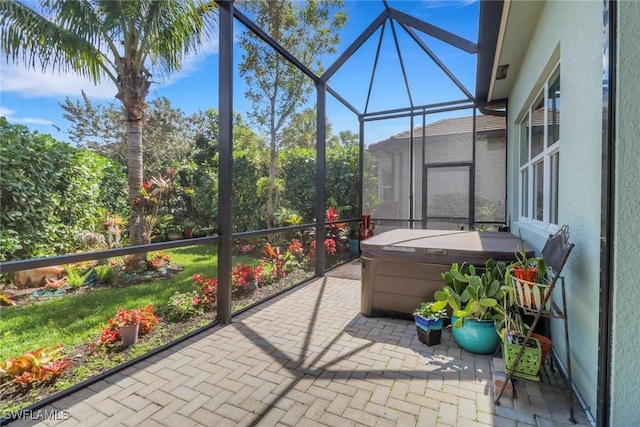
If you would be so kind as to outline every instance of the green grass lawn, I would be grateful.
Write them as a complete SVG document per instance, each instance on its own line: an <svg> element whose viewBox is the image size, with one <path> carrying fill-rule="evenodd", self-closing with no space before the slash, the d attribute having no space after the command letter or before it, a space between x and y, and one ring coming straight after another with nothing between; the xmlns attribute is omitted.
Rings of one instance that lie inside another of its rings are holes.
<svg viewBox="0 0 640 427"><path fill-rule="evenodd" d="M213 246L194 246L167 251L171 258L171 262L182 266L184 270L171 278L117 288L105 288L93 290L86 293L78 293L17 307L1 307L0 312L0 361L19 356L27 351L44 346L51 346L61 343L67 348L95 341L109 318L113 317L119 308L138 308L152 303L156 312L168 303L170 295L177 291L181 292L193 290L192 276L197 273L212 277L217 276L217 248ZM233 262L256 263L252 258L239 257Z"/></svg>

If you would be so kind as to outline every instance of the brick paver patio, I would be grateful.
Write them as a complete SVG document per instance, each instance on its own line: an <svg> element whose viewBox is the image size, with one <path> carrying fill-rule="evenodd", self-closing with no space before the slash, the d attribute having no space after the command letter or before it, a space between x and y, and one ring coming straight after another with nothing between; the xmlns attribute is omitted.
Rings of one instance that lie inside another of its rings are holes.
<svg viewBox="0 0 640 427"><path fill-rule="evenodd" d="M189 340L60 400L41 410L64 413L57 421L44 421L36 425L83 426L224 426L247 425L282 426L456 426L479 425L514 426L547 426L570 425L566 390L551 385L519 380L515 382L515 399L502 398L500 406L494 406L490 356L475 356L460 349L447 331L443 333L442 344L430 347L419 343L413 322L387 318L367 318L360 315L360 265L354 262L237 316L229 326L213 328ZM576 417L580 425L589 425L587 418L576 403ZM11 426L35 423L21 420Z"/></svg>

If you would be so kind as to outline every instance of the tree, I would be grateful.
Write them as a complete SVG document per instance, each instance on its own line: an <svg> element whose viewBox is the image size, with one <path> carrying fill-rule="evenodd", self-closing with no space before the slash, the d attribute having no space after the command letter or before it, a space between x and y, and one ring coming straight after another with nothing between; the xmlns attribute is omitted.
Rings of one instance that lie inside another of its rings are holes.
<svg viewBox="0 0 640 427"><path fill-rule="evenodd" d="M314 108L308 108L299 113L293 114L287 126L283 129L282 142L283 148L295 147L300 148L307 148L316 149L317 121L317 110ZM325 123L325 130L327 146L337 144L339 140L338 137L332 136L332 123L327 119Z"/></svg>
<svg viewBox="0 0 640 427"><path fill-rule="evenodd" d="M266 210L267 227L273 227L276 205L277 179L277 156L282 140L282 132L292 114L296 112L313 90L312 82L308 77L251 32L246 31L239 36L240 44L244 51L244 56L239 65L240 73L246 80L248 87L245 96L253 102L253 110L249 117L266 132L269 142L269 165ZM342 0L311 0L304 2L294 2L286 0L251 0L242 3L242 9L253 15L255 23L264 30L276 41L307 67L318 74L322 71L321 57L328 53L333 53L339 41L339 32L346 22L346 15L341 11L344 5Z"/></svg>
<svg viewBox="0 0 640 427"><path fill-rule="evenodd" d="M214 26L213 6L198 0L140 0L136 1L116 0L56 1L41 0L36 9L18 1L0 1L0 47L7 59L15 63L22 62L26 68L36 68L38 62L44 72L50 68L62 72L74 72L97 83L106 77L117 87L116 97L123 103L127 123L128 165L128 190L133 213L130 222L130 239L132 244L143 244L143 219L139 208L135 206L134 200L139 197L143 178L142 135L144 114L147 107L145 100L149 90L152 74L146 67L151 67L162 75L167 75L180 69L182 60L200 47L202 40Z"/></svg>
<svg viewBox="0 0 640 427"><path fill-rule="evenodd" d="M145 134L143 136L143 176L149 177L166 171L166 167L177 167L188 162L195 147L195 136L198 131L199 117L198 113L188 117L180 110L175 108L165 96L151 100L144 117ZM127 145L127 123L125 119L123 107L113 104L95 106L83 92L83 99L73 102L68 98L60 105L65 112L62 116L71 122L68 135L78 146L86 148L119 162L126 166L128 150Z"/></svg>

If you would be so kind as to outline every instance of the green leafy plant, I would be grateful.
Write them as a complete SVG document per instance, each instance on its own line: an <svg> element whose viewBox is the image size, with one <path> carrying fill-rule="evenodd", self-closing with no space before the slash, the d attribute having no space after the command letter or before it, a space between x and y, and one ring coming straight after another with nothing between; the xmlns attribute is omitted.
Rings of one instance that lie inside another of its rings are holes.
<svg viewBox="0 0 640 427"><path fill-rule="evenodd" d="M193 221L184 221L180 226L181 229L194 229L197 225L197 223Z"/></svg>
<svg viewBox="0 0 640 427"><path fill-rule="evenodd" d="M169 225L173 222L174 218L172 214L162 214L164 215L158 215L153 231L154 238L156 236L165 236L168 230Z"/></svg>
<svg viewBox="0 0 640 427"><path fill-rule="evenodd" d="M168 320L173 321L180 321L194 316L203 314L204 312L201 302L201 299L198 292L194 290L191 292L176 292L170 297L170 301L165 308L164 313Z"/></svg>
<svg viewBox="0 0 640 427"><path fill-rule="evenodd" d="M414 315L419 315L429 320L436 320L448 317L447 311L445 308L439 309L434 309L435 302L431 301L429 302L425 302L421 303L420 307L414 311Z"/></svg>
<svg viewBox="0 0 640 427"><path fill-rule="evenodd" d="M458 318L453 326L460 327L464 324L465 318L483 320L502 320L504 316L504 300L509 297L511 287L506 285L504 279L507 265L503 262L497 262L492 259L487 259L484 270L480 275L474 265L459 264L453 263L450 270L442 274L443 279L449 284L434 294L436 302L433 307L434 310L444 309L447 305L453 310L453 315Z"/></svg>
<svg viewBox="0 0 640 427"><path fill-rule="evenodd" d="M536 283L542 283L546 274L546 263L542 257L527 257L525 251L515 252L516 261L508 265L506 272L507 276L514 276L519 279L525 280Z"/></svg>
<svg viewBox="0 0 640 427"><path fill-rule="evenodd" d="M124 181L124 171L113 161L87 150L80 150L55 140L51 136L31 131L26 126L9 124L5 117L0 117L0 139L2 143L0 193L0 260L16 260L70 253L76 249L76 237L87 230L96 231L101 208L121 209L127 202L121 185Z"/></svg>
<svg viewBox="0 0 640 427"><path fill-rule="evenodd" d="M99 265L94 268L97 276L98 282L103 283L113 283L118 276L118 271L110 265Z"/></svg>
<svg viewBox="0 0 640 427"><path fill-rule="evenodd" d="M71 267L67 266L65 269L67 276L66 275L67 284L71 287L76 289L82 287L87 279L93 271L93 269L89 269L84 271L84 272L80 269L75 267Z"/></svg>

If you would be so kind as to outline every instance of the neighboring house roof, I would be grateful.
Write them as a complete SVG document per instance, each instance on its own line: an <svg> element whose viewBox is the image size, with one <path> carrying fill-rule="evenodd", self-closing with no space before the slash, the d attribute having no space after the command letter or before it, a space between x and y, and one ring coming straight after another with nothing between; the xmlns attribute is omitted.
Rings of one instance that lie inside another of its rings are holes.
<svg viewBox="0 0 640 427"><path fill-rule="evenodd" d="M465 117L445 119L434 122L425 127L425 135L428 137L468 133L472 132L473 126L473 116ZM487 115L478 115L476 118L476 132L486 132L506 129L506 121L504 117L500 117ZM370 149L375 149L395 142L399 140L405 140L410 138L411 132L408 130L395 135L389 138L370 145ZM423 127L418 127L413 130L413 138L422 138L423 132Z"/></svg>

